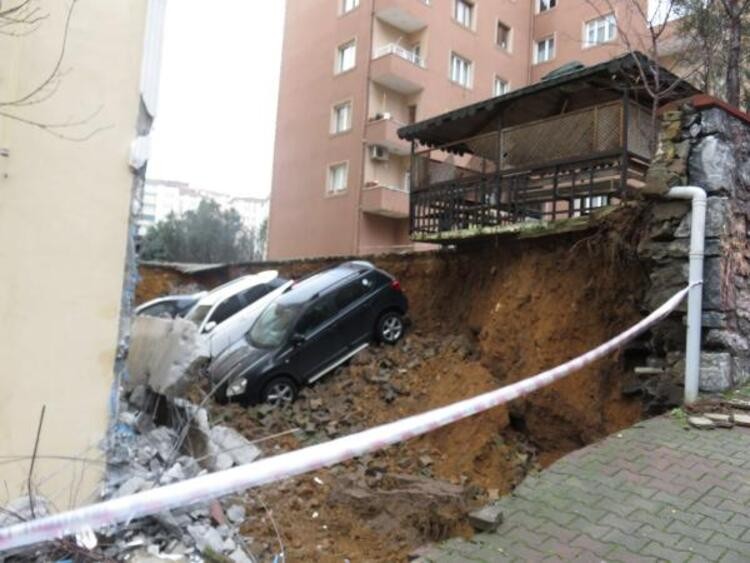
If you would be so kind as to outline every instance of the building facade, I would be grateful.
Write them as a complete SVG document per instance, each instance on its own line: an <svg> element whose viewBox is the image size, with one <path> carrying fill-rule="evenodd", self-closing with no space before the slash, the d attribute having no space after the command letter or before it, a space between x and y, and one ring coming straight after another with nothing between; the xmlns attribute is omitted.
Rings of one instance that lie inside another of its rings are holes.
<svg viewBox="0 0 750 563"><path fill-rule="evenodd" d="M105 466L102 444L118 405L118 368L130 314L136 263L130 242L134 218L131 214L134 193L139 192L148 156L148 138L155 111L160 60L160 44L165 0L135 0L131 2L63 2L44 0L29 4L44 20L31 34L21 26L0 36L0 98L4 101L0 129L0 306L4 320L0 327L0 356L3 360L0 381L0 451L9 456L30 452L39 426L38 458L31 476L28 462L20 460L0 465L0 479L6 486L6 501L28 494L28 486L58 509L99 499L98 485ZM23 17L4 1L0 10L3 29ZM61 55L61 38L66 35L62 71L47 88L41 88Z"/></svg>
<svg viewBox="0 0 750 563"><path fill-rule="evenodd" d="M242 218L244 223L248 228L257 230L268 217L268 198L261 198L233 196L223 193L191 187L188 183L169 180L147 179L145 183L141 207L137 222L139 235L144 235L148 228L165 219L172 213L179 216L186 212L195 210L202 199L211 199L217 202L224 210L235 209Z"/></svg>
<svg viewBox="0 0 750 563"><path fill-rule="evenodd" d="M408 206L410 145L397 137L399 127L531 84L562 65L575 61L588 65L609 59L625 51L617 29L628 29L632 43L641 34L631 3L581 0L287 0L269 229L269 257L274 259L328 255L366 254L415 248L409 237Z"/></svg>

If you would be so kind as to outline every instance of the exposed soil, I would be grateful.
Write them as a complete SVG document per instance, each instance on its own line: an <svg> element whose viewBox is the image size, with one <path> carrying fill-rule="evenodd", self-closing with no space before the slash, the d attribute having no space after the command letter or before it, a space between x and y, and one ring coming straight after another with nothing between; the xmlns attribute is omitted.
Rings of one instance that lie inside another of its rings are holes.
<svg viewBox="0 0 750 563"><path fill-rule="evenodd" d="M550 240L504 241L500 246L403 258L387 257L377 263L399 277L410 299L414 326L407 338L396 347L373 347L308 390L290 410L270 413L265 407L212 406L212 416L225 420L251 439L296 427L299 432L265 444L268 454L304 446L459 400L527 377L565 361L610 338L640 318L639 297L645 284L639 266L619 251L610 228L592 235L568 235ZM422 544L452 536L472 534L465 517L468 510L513 489L525 475L582 446L636 422L642 414L640 401L622 396L620 388L625 366L623 355L610 357L533 395L376 454L263 489L259 495L249 495L249 517L242 531L254 538L255 552L269 558L279 549L276 534L259 498L271 509L289 561L399 561Z"/></svg>

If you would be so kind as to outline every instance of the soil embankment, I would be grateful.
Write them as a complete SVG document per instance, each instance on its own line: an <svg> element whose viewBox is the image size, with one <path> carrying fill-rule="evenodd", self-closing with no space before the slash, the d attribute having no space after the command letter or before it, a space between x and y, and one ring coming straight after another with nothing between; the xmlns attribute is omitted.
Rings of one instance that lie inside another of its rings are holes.
<svg viewBox="0 0 750 563"><path fill-rule="evenodd" d="M570 234L535 240L509 240L454 252L375 258L375 262L398 277L410 299L413 329L398 347L370 349L308 390L291 410L269 414L268 409L212 406L212 417L224 420L252 439L297 427L301 431L265 445L268 454L304 446L449 403L528 377L591 349L638 320L644 281L640 266L621 252L611 230L603 229L595 234ZM604 360L530 396L406 443L325 471L264 488L257 496L249 495L249 516L243 530L255 539L256 553L276 553L281 539L289 561L394 561L426 542L471 532L464 517L467 509L512 490L528 472L546 466L560 456L636 422L642 414L639 400L622 396L621 385L626 368L622 354ZM321 267L327 262L305 261L280 266L284 274L298 276Z"/></svg>

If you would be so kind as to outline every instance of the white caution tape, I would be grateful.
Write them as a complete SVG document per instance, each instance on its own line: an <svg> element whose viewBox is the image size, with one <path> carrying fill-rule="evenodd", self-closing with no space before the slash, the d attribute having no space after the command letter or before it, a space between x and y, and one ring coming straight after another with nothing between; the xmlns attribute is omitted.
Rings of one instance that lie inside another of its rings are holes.
<svg viewBox="0 0 750 563"><path fill-rule="evenodd" d="M0 529L0 551L26 546L59 538L88 529L95 529L180 507L188 506L242 490L278 481L357 457L415 437L521 397L550 384L588 365L614 351L664 318L677 307L690 289L686 288L677 293L655 311L635 325L597 348L550 370L499 389L437 409L324 443L268 458L241 466L154 489L22 523Z"/></svg>

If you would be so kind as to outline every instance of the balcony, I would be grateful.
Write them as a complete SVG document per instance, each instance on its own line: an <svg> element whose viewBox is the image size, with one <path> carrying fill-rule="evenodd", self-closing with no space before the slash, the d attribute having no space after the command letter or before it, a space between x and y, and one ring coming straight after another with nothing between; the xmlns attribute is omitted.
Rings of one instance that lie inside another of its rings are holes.
<svg viewBox="0 0 750 563"><path fill-rule="evenodd" d="M429 1L423 0L376 0L375 5L375 16L382 21L408 34L415 32L426 27L430 12Z"/></svg>
<svg viewBox="0 0 750 563"><path fill-rule="evenodd" d="M363 212L391 218L404 219L409 218L409 193L404 189L381 185L366 185L362 191L361 200L361 208Z"/></svg>
<svg viewBox="0 0 750 563"><path fill-rule="evenodd" d="M464 139L418 153L413 163L415 174L411 195L412 214L410 227L413 239L421 241L458 239L469 234L503 232L505 227L533 227L559 220L589 215L597 208L613 205L632 195L643 186L649 160L647 147L650 130L650 118L645 108L631 104L627 113L623 102L611 102L506 128L500 131ZM629 135L623 133L623 123L630 122Z"/></svg>
<svg viewBox="0 0 750 563"><path fill-rule="evenodd" d="M410 143L402 140L398 137L397 130L404 125L386 115L381 118L369 121L366 128L366 140L369 145L377 145L385 147L392 153L400 155L408 155L410 152Z"/></svg>
<svg viewBox="0 0 750 563"><path fill-rule="evenodd" d="M423 59L416 53L395 44L388 44L375 49L371 69L371 77L373 81L399 93L407 95L417 93L423 89L424 71L425 64Z"/></svg>

